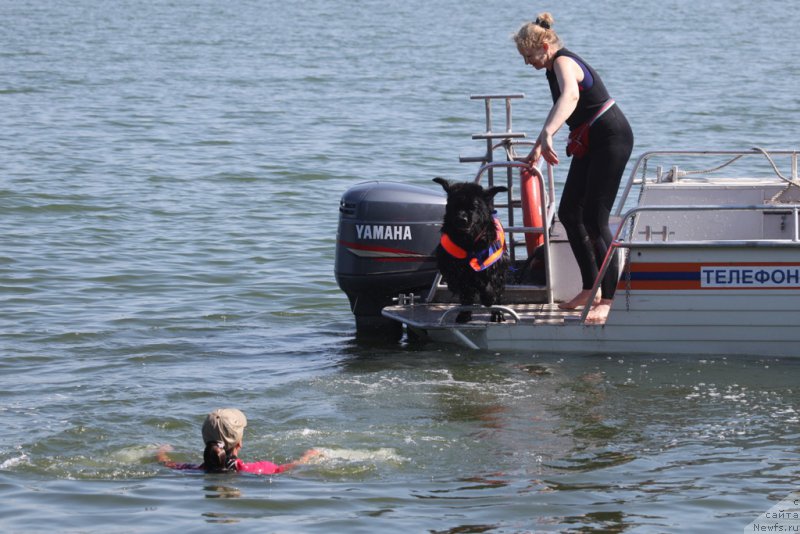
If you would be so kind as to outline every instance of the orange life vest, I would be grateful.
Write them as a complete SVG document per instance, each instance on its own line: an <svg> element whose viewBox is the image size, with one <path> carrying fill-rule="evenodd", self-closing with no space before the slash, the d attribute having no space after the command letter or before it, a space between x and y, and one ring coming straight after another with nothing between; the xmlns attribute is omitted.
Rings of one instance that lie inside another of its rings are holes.
<svg viewBox="0 0 800 534"><path fill-rule="evenodd" d="M494 223L497 235L497 240L486 249L478 252L469 252L453 242L447 233L443 233L440 242L442 248L452 256L458 259L468 260L470 267L477 272L483 271L498 261L502 256L505 250L505 234L501 223L499 219L495 216Z"/></svg>

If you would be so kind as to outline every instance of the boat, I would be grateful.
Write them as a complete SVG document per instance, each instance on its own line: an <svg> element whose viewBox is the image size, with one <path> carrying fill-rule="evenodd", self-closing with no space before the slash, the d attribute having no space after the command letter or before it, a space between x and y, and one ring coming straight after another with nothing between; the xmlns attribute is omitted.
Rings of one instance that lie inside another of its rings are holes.
<svg viewBox="0 0 800 534"><path fill-rule="evenodd" d="M517 148L526 155L532 144L523 133L512 131L511 103L524 94L472 95L485 103L486 129L472 138L486 141L486 153L460 160L479 164L474 181L491 186L496 182L508 187L507 197L496 197L495 207L506 228L508 250L513 265L502 304L490 308L472 305L473 320L462 324L454 320L463 307L454 301L436 268L435 256L446 200L440 188L385 182L366 182L349 189L341 199L335 273L340 286L349 297L359 333L372 333L389 338L406 335L476 350L606 354L761 355L787 357L800 356L800 182L798 178L798 150L766 150L758 147L739 150L655 150L638 155L611 215L614 238L587 303L592 301L607 270L617 263L619 283L605 324L587 324L588 305L576 310L561 310L557 304L580 292L580 276L563 229L556 215L554 169L531 167L520 161ZM492 106L498 101L505 103L505 129L492 132ZM537 202L520 194L521 173L526 170L533 176ZM503 322L491 322L492 309L503 313ZM532 211L538 224L530 225Z"/></svg>

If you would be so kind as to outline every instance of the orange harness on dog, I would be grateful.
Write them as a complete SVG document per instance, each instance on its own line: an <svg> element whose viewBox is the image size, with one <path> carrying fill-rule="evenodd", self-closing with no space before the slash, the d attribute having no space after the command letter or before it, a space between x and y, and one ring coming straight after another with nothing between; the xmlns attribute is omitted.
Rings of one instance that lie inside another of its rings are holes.
<svg viewBox="0 0 800 534"><path fill-rule="evenodd" d="M479 272L486 269L498 261L503 255L505 248L505 234L501 223L499 219L495 216L494 223L498 238L490 247L477 253L470 253L458 245L453 242L447 233L443 233L440 242L442 248L452 256L458 259L467 259L470 266L474 271Z"/></svg>

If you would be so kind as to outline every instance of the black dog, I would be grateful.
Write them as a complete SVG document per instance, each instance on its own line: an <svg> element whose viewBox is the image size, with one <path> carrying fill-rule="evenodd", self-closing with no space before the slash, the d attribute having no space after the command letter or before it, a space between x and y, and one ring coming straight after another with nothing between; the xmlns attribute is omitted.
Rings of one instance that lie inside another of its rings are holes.
<svg viewBox="0 0 800 534"><path fill-rule="evenodd" d="M438 267L451 292L457 295L462 305L473 306L477 293L482 304L488 307L500 302L504 290L509 261L505 243L505 235L499 221L493 215L493 199L497 193L507 191L507 187L497 186L486 189L475 183L465 182L451 182L441 177L433 180L440 184L448 195L440 244L437 248ZM471 311L465 310L459 313L455 322L464 323L472 319ZM501 312L492 311L492 322L503 321Z"/></svg>

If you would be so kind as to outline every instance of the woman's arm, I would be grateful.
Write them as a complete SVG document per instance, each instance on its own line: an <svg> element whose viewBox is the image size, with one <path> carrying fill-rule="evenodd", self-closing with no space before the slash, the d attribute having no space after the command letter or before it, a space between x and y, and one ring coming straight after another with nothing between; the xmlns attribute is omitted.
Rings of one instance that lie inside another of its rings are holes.
<svg viewBox="0 0 800 534"><path fill-rule="evenodd" d="M172 447L168 445L163 445L157 450L156 457L157 461L168 468L182 470L202 469L202 466L194 464L182 463L175 462L170 460L167 453L172 450Z"/></svg>
<svg viewBox="0 0 800 534"><path fill-rule="evenodd" d="M553 136L563 125L576 108L580 95L578 84L582 81L583 73L578 63L566 56L560 56L554 61L553 68L560 88L561 94L550 110L544 125L527 160L535 165L541 156L549 163L554 165L560 163L553 142Z"/></svg>
<svg viewBox="0 0 800 534"><path fill-rule="evenodd" d="M280 466L284 470L293 468L299 465L306 464L310 462L314 458L323 454L319 451L314 449L308 449L302 456L296 460L286 464Z"/></svg>

